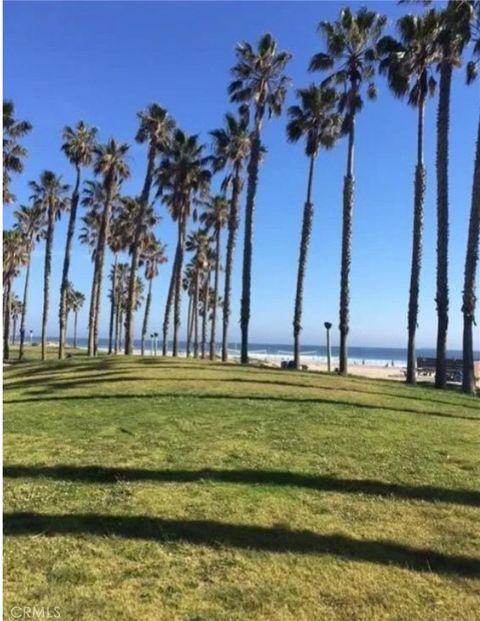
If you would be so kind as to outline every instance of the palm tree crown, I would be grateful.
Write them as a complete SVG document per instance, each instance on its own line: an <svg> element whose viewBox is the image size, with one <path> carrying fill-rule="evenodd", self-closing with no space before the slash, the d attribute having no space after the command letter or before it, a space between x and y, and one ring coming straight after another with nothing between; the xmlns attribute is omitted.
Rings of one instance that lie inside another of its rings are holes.
<svg viewBox="0 0 480 621"><path fill-rule="evenodd" d="M117 184L119 180L129 178L130 174L130 170L125 158L129 148L128 144L124 143L118 143L116 140L112 139L103 145L97 145L94 149L95 160L94 165L94 173L97 175L102 175L106 184L111 181Z"/></svg>
<svg viewBox="0 0 480 621"><path fill-rule="evenodd" d="M9 186L11 179L9 172L21 173L23 170L23 160L27 155L27 149L17 141L31 131L32 127L29 122L15 119L15 109L12 101L3 101L3 200L5 204L13 202L16 198L9 190Z"/></svg>
<svg viewBox="0 0 480 621"><path fill-rule="evenodd" d="M287 110L290 120L287 126L287 134L290 142L296 142L304 136L306 140L306 156L315 156L320 146L329 149L333 147L341 126L341 115L334 112L338 101L338 94L332 89L312 85L307 88L297 90L297 94L301 104L292 106Z"/></svg>
<svg viewBox="0 0 480 621"><path fill-rule="evenodd" d="M379 64L379 71L387 75L388 83L394 95L400 98L408 96L408 103L416 108L435 92L436 81L433 75L433 65L441 59L439 43L440 25L439 17L436 11L432 9L422 16L416 15L406 15L398 20L397 25L400 37L399 41L389 36L383 37L378 44L378 52L382 58Z"/></svg>
<svg viewBox="0 0 480 621"><path fill-rule="evenodd" d="M284 74L285 67L293 55L286 51L278 52L276 40L267 32L261 38L255 51L249 42L239 43L236 48L237 63L232 69L232 73L235 79L231 83L228 90L232 102L243 103L251 101L255 109L255 125L260 124L266 110L270 116L280 116L290 78Z"/></svg>
<svg viewBox="0 0 480 621"><path fill-rule="evenodd" d="M51 171L46 170L41 174L39 182L31 181L29 185L33 193L32 196L33 202L41 206L47 211L51 210L52 219L59 219L61 211L67 209L69 202L64 196L69 189L69 184L62 184L62 177L56 175Z"/></svg>
<svg viewBox="0 0 480 621"><path fill-rule="evenodd" d="M62 150L72 165L78 167L83 166L87 166L91 163L93 151L96 145L96 139L97 129L90 127L82 121L79 121L74 129L67 125L63 131L63 139Z"/></svg>
<svg viewBox="0 0 480 621"><path fill-rule="evenodd" d="M361 90L365 83L367 98L374 99L376 96L376 89L373 80L375 72L374 65L377 58L376 44L380 38L387 18L363 7L354 15L349 8L342 9L338 20L333 23L321 21L317 29L322 33L326 40L327 52L314 54L309 67L310 71L326 70L335 69L322 83L326 86L336 84L343 87L339 102L340 111L345 112L344 129L348 131L350 122L363 105Z"/></svg>

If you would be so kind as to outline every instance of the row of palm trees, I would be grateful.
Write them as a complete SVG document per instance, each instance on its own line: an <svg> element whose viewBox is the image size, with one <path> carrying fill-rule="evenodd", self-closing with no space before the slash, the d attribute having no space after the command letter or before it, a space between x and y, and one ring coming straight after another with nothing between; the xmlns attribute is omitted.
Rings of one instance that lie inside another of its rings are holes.
<svg viewBox="0 0 480 621"><path fill-rule="evenodd" d="M34 241L42 234L46 238L42 352L44 356L54 224L62 211L69 209L59 313L60 342L59 357L64 357L67 292L71 254L84 167L92 166L96 179L85 184L82 202L87 209L81 239L91 247L94 267L90 298L88 354L97 354L100 307L106 249L114 253L111 294L110 350L114 349L115 322L125 323L125 354L133 352L134 313L139 301L138 269L143 262L155 272L165 259L163 245L154 237L153 228L159 221L152 204L153 197L161 199L177 226L177 237L163 321L163 355L167 354L169 329L173 318L173 355L178 356L182 290L188 293L187 350L194 342L194 352L198 353L199 316L203 316L202 343L206 341L206 324L211 313L210 357L215 356L217 315L220 301L221 230L227 228L225 275L223 298L222 360L227 360L233 262L239 224L241 195L246 184L240 322L242 363L248 362L248 353L255 202L260 169L265 151L261 137L266 120L281 115L289 85L286 69L292 54L280 50L271 34L263 35L256 48L247 42L237 45L233 77L228 89L232 103L239 104L238 112L226 114L224 127L211 132L211 153L196 136L184 133L165 109L156 103L139 113L139 128L135 139L148 147L144 180L137 198L121 196L121 183L131 175L126 160L129 146L112 140L99 146L95 130L82 123L65 129L62 149L77 172L72 192L55 174L45 170L39 182L31 182L33 207L42 213L47 226L16 227L24 234L26 255L3 281L8 298L12 276L22 261L28 266ZM398 38L384 34L387 18L363 7L355 12L343 8L337 21L318 24L326 48L312 57L309 70L326 73L319 83L297 91L298 103L288 108L287 136L293 143L303 138L308 162L307 193L303 211L293 325L295 365L299 367L304 283L313 217L313 187L316 158L322 149L331 149L345 136L348 142L346 170L344 175L339 318L340 342L339 373L348 373L347 343L350 324L350 277L355 177L354 156L356 123L366 100L376 98L376 74L385 75L392 93L417 109L417 153L414 180L412 259L408 308L408 342L407 383L416 383L415 340L418 316L426 171L423 152L425 115L429 98L436 92L436 69L440 75L437 117L437 306L438 320L436 386L446 385L446 344L449 300L448 261L449 206L448 201L448 144L452 74L467 54L467 83L474 81L480 50L480 2L476 0L451 0L443 10L427 9L423 15L405 15L397 21ZM472 332L475 306L475 276L478 259L480 180L480 144L477 139L463 298L464 332L464 391L475 393ZM31 129L28 123L15 120L12 102L7 102L4 116L4 201L15 201L9 191L10 172L20 172L25 151L18 139ZM117 254L129 250L126 302L119 303ZM148 328L152 276L149 282L142 333L142 352ZM212 177L220 172L224 173L218 197L211 194ZM200 207L203 227L188 236L190 220L195 220ZM185 250L194 254L184 271ZM157 259L147 259L153 248Z"/></svg>

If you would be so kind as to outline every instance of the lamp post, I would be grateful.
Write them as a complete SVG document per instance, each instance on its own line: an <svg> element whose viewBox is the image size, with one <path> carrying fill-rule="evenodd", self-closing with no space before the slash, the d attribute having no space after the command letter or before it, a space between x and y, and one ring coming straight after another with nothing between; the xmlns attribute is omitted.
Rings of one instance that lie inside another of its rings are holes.
<svg viewBox="0 0 480 621"><path fill-rule="evenodd" d="M326 333L327 355L327 369L330 374L331 371L331 353L330 334L330 330L332 326L332 323L327 321L324 325L326 329Z"/></svg>

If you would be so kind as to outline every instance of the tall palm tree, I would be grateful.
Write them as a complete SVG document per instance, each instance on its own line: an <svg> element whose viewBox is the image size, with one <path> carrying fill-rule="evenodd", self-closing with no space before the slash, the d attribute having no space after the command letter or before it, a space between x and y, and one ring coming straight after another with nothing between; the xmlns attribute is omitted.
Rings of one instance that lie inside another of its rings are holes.
<svg viewBox="0 0 480 621"><path fill-rule="evenodd" d="M158 155L165 151L170 142L175 123L164 108L154 102L143 111L138 113L140 124L136 137L136 141L141 144L146 142L148 146L147 159L147 167L143 186L139 201L139 207L134 229L134 235L131 254L131 266L127 308L126 315L125 351L127 355L133 352L133 336L134 316L133 312L135 284L141 247L141 240L143 223L149 202L150 192L153 180L155 167L155 161Z"/></svg>
<svg viewBox="0 0 480 621"><path fill-rule="evenodd" d="M476 395L476 382L474 364L473 339L473 328L476 303L476 275L478 263L480 232L480 118L477 129L476 151L474 165L472 194L464 275L463 302L462 308L463 318L463 377L462 388L465 393ZM476 1L474 5L474 13L472 17L471 32L471 38L473 45L474 60L470 61L467 66L467 83L471 84L477 78L477 65L480 59L480 2Z"/></svg>
<svg viewBox="0 0 480 621"><path fill-rule="evenodd" d="M47 226L46 227L46 240L44 274L44 296L42 322L41 351L42 360L46 360L46 334L49 306L49 292L53 243L55 222L60 218L61 212L66 210L69 206L69 201L64 197L68 191L70 186L62 183L62 178L47 170L41 174L39 182L31 181L29 185L33 193L32 198L34 202L41 207L46 215Z"/></svg>
<svg viewBox="0 0 480 621"><path fill-rule="evenodd" d="M277 43L268 32L261 37L256 50L248 42L238 43L236 50L237 64L231 69L234 79L229 86L231 102L246 103L251 107L253 123L248 171L243 259L241 310L241 360L244 364L248 363L248 333L250 317L251 287L251 274L253 243L253 221L259 169L262 151L261 134L265 113L270 117L281 115L289 80L283 72L292 55L286 51L277 52Z"/></svg>
<svg viewBox="0 0 480 621"><path fill-rule="evenodd" d="M22 236L25 241L27 253L26 264L26 269L20 325L19 361L24 358L24 350L26 323L26 319L30 274L31 260L34 244L44 237L45 231L45 215L42 207L36 203L31 206L21 206L14 214L16 222L14 228L20 231Z"/></svg>
<svg viewBox="0 0 480 621"><path fill-rule="evenodd" d="M325 87L336 83L344 89L339 99L339 110L344 114L343 131L348 137L348 150L346 171L343 188L343 210L339 321L340 338L339 367L340 374L344 375L348 374L348 357L347 342L349 330L350 298L350 278L353 210L354 202L354 154L356 118L363 106L363 90L369 99L376 99L376 90L373 80L375 72L376 46L386 22L386 17L361 7L354 15L348 7L340 12L339 19L333 23L321 21L318 29L325 39L327 52L314 55L310 63L310 71L334 70L322 83Z"/></svg>
<svg viewBox="0 0 480 621"><path fill-rule="evenodd" d="M12 325L12 336L11 341L12 345L15 345L16 339L16 331L18 320L21 316L22 312L22 302L15 293L12 293L10 303L10 314Z"/></svg>
<svg viewBox="0 0 480 621"><path fill-rule="evenodd" d="M142 254L144 247L151 242L152 232L156 225L160 222L160 218L156 213L153 204L144 205L140 199L129 197L123 199L124 205L122 216L123 224L126 234L127 245L130 255L137 254L135 261L135 270L138 270ZM135 297L131 301L132 264L129 274L130 280L127 289L127 302L125 310L125 354L133 353L133 332L131 332L131 340L129 334L129 306L132 301L134 306L131 316L131 327L133 330L134 320Z"/></svg>
<svg viewBox="0 0 480 621"><path fill-rule="evenodd" d="M397 26L400 37L399 42L391 37L385 37L378 43L378 49L381 56L380 71L387 75L388 83L394 95L400 98L407 97L408 104L416 108L418 114L417 137L417 158L415 170L414 195L413 239L408 314L407 384L416 384L416 360L415 339L418 321L418 306L422 252L423 216L426 185L426 172L424 162L424 119L426 102L429 96L433 96L437 82L433 76L434 65L440 59L438 41L440 24L436 10L430 10L422 16L406 15L398 20Z"/></svg>
<svg viewBox="0 0 480 621"><path fill-rule="evenodd" d="M90 165L95 144L97 130L86 125L83 121L79 121L75 128L68 126L64 127L62 150L76 171L76 179L70 201L70 213L67 231L62 276L60 292L59 319L59 350L58 354L60 359L64 358L65 352L66 324L66 298L71 258L72 245L74 234L79 200L80 196L81 168Z"/></svg>
<svg viewBox="0 0 480 621"><path fill-rule="evenodd" d="M199 313L200 287L201 281L208 269L208 254L210 239L206 230L200 229L189 235L186 241L186 247L187 251L194 253L191 264L192 268L192 275L194 280L193 289L193 295L192 322L194 338L194 357L197 358L199 351L199 328L198 323Z"/></svg>
<svg viewBox="0 0 480 621"><path fill-rule="evenodd" d="M212 302L212 325L209 356L212 361L215 357L216 347L216 329L217 301L219 294L219 279L221 251L221 232L227 223L229 207L228 202L224 195L216 195L211 197L204 203L206 208L200 217L200 221L204 223L207 229L213 231L213 237L215 245L214 272L214 296Z"/></svg>
<svg viewBox="0 0 480 621"><path fill-rule="evenodd" d="M90 297L90 309L94 308L96 303L96 292L97 281L95 277L95 260L102 219L102 212L105 204L106 194L104 186L101 182L94 180L87 180L84 185L83 192L82 204L87 210L86 214L81 218L83 225L79 235L79 239L82 244L87 245L90 251L92 262L94 267ZM112 200L112 212L116 211L119 200L119 195L117 191Z"/></svg>
<svg viewBox="0 0 480 621"><path fill-rule="evenodd" d="M73 348L76 349L77 347L77 333L78 313L83 306L85 301L85 296L81 291L74 290L71 303L71 308L74 313L74 329Z"/></svg>
<svg viewBox="0 0 480 621"><path fill-rule="evenodd" d="M109 230L108 241L108 246L114 257L113 264L111 270L111 290L113 293L111 297L110 322L109 326L108 355L113 354L114 339L114 328L116 309L118 303L117 296L117 285L116 287L118 258L119 253L127 249L132 241L132 227L133 218L128 213L129 208L136 202L129 197L123 197L112 204L112 213Z"/></svg>
<svg viewBox="0 0 480 621"><path fill-rule="evenodd" d="M163 157L157 172L158 195L162 197L173 219L177 224L177 243L171 279L167 297L163 327L163 356L167 353L168 331L172 302L173 300L174 316L173 355L177 357L179 346L180 310L181 301L183 261L188 220L192 211L193 202L198 198L205 195L209 186L211 175L208 165L210 160L204 153L205 146L200 144L197 135L188 135L179 129L174 132L172 140Z"/></svg>
<svg viewBox="0 0 480 621"><path fill-rule="evenodd" d="M300 368L300 338L303 303L303 295L306 264L313 220L313 211L312 192L315 160L321 147L328 149L333 147L341 129L341 116L333 110L337 107L338 94L332 89L312 85L308 88L296 91L301 104L289 107L288 113L290 120L287 126L287 133L289 141L296 142L304 136L306 144L305 152L309 160L309 168L306 201L304 205L297 278L293 325L294 329L294 361L296 369Z"/></svg>
<svg viewBox="0 0 480 621"><path fill-rule="evenodd" d="M129 177L130 171L125 159L129 146L125 143L119 143L112 139L104 145L96 146L94 150L94 174L101 176L105 196L95 256L94 276L92 290L96 294L92 296L89 317L89 329L88 352L89 356L96 355L97 349L101 295L105 254L112 207L112 201L116 194L121 181Z"/></svg>
<svg viewBox="0 0 480 621"><path fill-rule="evenodd" d="M449 202L448 185L450 102L453 69L460 66L462 52L468 40L473 12L473 3L455 0L449 0L446 9L439 14L440 23L439 36L440 55L439 70L440 75L439 86L439 97L437 113L437 147L436 160L437 182L437 254L436 299L438 319L435 385L439 388L446 387L446 347L448 324L449 294L448 281Z"/></svg>
<svg viewBox="0 0 480 621"><path fill-rule="evenodd" d="M17 230L3 230L3 319L4 323L3 330L3 354L4 360L9 360L9 336L13 282L22 267L26 264L28 256L28 250L23 236L21 232Z"/></svg>
<svg viewBox="0 0 480 621"><path fill-rule="evenodd" d="M209 132L213 139L213 166L215 171L223 170L227 165L230 170L222 185L222 189L226 191L231 186L231 191L228 214L228 235L226 251L225 276L223 306L222 355L222 361L228 361L228 333L231 308L231 293L234 253L239 222L239 202L243 184L243 172L250 150L250 135L248 130L249 120L245 108L240 108L238 118L231 114L225 114L225 127Z"/></svg>
<svg viewBox="0 0 480 621"><path fill-rule="evenodd" d="M151 305L153 280L158 276L159 270L159 266L167 262L166 253L166 246L159 242L155 237L151 236L150 241L142 246L140 260L144 265L144 275L145 279L148 283L148 290L145 305L145 309L141 337L141 355L144 356L145 344L145 340L147 333L150 309Z"/></svg>
<svg viewBox="0 0 480 621"><path fill-rule="evenodd" d="M206 355L207 329L209 312L211 307L212 297L210 294L211 290L210 283L212 268L213 270L216 262L215 252L211 246L212 239L209 236L208 240L209 244L206 255L206 269L205 269L203 285L201 291L200 300L202 304L202 308L201 312L202 318L201 356L203 360Z"/></svg>
<svg viewBox="0 0 480 621"><path fill-rule="evenodd" d="M187 292L188 298L187 325L186 356L190 357L191 353L191 347L193 334L194 308L195 268L192 260L186 265L182 282L182 289Z"/></svg>
<svg viewBox="0 0 480 621"><path fill-rule="evenodd" d="M9 100L3 102L3 200L4 204L15 202L15 197L10 191L10 184L11 180L10 173L21 173L23 170L23 161L28 153L25 147L19 143L19 139L31 131L32 127L29 122L15 119L15 110L13 102Z"/></svg>

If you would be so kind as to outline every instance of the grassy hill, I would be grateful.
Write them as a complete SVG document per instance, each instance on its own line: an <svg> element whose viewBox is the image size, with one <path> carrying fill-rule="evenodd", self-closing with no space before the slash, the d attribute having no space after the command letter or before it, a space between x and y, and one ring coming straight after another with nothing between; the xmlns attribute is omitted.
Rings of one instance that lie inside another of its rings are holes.
<svg viewBox="0 0 480 621"><path fill-rule="evenodd" d="M59 606L62 619L75 621L148 620L216 621L443 620L478 619L480 588L480 406L476 400L451 391L408 387L398 383L172 359L102 358L91 361L81 356L61 362L13 364L5 370L4 440L5 618L13 605Z"/></svg>

